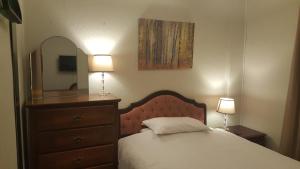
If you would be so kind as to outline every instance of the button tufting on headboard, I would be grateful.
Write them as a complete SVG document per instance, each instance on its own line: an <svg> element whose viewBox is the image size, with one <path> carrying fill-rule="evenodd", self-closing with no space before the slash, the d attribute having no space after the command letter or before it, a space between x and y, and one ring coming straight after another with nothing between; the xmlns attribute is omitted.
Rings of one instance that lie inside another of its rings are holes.
<svg viewBox="0 0 300 169"><path fill-rule="evenodd" d="M170 91L161 91L162 94L157 94L157 96L153 96L149 98L144 103L134 107L123 113L120 117L120 123L121 128L120 131L121 136L125 136L133 134L140 132L142 125L141 126L142 121L148 119L156 117L191 117L200 120L206 124L206 105L202 103L197 103L194 101L186 98L182 96L177 93Z"/></svg>

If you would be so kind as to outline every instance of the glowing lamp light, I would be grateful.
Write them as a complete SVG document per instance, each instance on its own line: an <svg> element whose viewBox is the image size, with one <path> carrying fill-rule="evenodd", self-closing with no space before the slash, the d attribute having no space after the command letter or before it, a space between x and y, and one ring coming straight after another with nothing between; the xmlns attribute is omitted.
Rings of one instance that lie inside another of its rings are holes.
<svg viewBox="0 0 300 169"><path fill-rule="evenodd" d="M234 99L230 98L220 98L218 104L217 109L216 111L220 113L224 114L224 126L225 130L228 130L228 114L234 114L235 112L235 103Z"/></svg>
<svg viewBox="0 0 300 169"><path fill-rule="evenodd" d="M217 109L217 112L225 114L234 114L235 112L235 104L234 99L228 98L220 98L219 101Z"/></svg>
<svg viewBox="0 0 300 169"><path fill-rule="evenodd" d="M112 49L114 48L116 43L113 40L105 38L96 38L94 39L89 39L86 41L85 42L86 49L87 49L89 53L95 54L100 53L111 53Z"/></svg>
<svg viewBox="0 0 300 169"><path fill-rule="evenodd" d="M112 72L113 70L113 66L112 57L109 55L96 55L92 56L89 56L89 72Z"/></svg>
<svg viewBox="0 0 300 169"><path fill-rule="evenodd" d="M104 86L104 72L111 72L115 70L113 70L113 66L112 57L109 55L96 55L92 56L89 56L88 62L89 72L101 72L102 74L102 89L100 93L100 95L107 95L107 93L105 93Z"/></svg>

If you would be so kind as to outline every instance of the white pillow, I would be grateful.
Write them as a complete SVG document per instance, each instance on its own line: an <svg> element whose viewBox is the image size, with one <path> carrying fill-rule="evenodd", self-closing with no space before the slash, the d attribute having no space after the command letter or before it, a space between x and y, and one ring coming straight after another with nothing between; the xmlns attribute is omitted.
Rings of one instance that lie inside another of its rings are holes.
<svg viewBox="0 0 300 169"><path fill-rule="evenodd" d="M154 118L146 120L145 120L141 123L146 126L152 130L155 134L170 134L175 133L190 132L203 131L208 129L208 127L200 121L196 119L188 117L157 117L159 118Z"/></svg>
<svg viewBox="0 0 300 169"><path fill-rule="evenodd" d="M140 133L151 131L152 133L152 130L148 128L142 128L140 131Z"/></svg>

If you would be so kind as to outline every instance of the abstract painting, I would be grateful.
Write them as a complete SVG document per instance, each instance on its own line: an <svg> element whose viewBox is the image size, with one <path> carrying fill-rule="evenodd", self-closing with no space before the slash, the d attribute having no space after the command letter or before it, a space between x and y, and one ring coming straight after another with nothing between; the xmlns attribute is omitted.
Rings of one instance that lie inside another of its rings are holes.
<svg viewBox="0 0 300 169"><path fill-rule="evenodd" d="M195 23L165 21L150 19L139 19L139 32L138 39L139 37L138 56L138 66L139 70L171 69L183 69L192 68L193 62L193 53L194 33Z"/></svg>

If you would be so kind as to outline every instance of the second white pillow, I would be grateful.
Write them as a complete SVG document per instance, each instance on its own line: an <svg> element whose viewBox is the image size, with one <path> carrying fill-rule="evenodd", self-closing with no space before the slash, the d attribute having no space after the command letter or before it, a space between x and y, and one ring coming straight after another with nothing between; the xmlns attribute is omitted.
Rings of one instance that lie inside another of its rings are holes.
<svg viewBox="0 0 300 169"><path fill-rule="evenodd" d="M141 123L151 129L155 134L170 134L175 133L190 132L203 131L208 129L208 127L200 121L196 119L189 117L156 117L158 118L147 119L149 120L145 120Z"/></svg>

